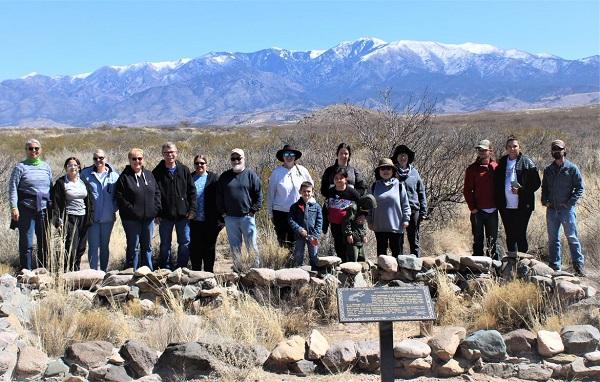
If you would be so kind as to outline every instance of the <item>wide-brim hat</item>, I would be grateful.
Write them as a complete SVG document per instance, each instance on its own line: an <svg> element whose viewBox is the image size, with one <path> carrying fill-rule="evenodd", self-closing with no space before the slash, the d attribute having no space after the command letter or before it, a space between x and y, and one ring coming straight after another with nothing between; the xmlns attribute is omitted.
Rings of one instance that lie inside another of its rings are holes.
<svg viewBox="0 0 600 382"><path fill-rule="evenodd" d="M396 171L396 167L392 160L389 158L384 158L380 159L378 164L376 168L375 167L375 172L377 172L380 168L385 167L389 167L393 168L394 171Z"/></svg>
<svg viewBox="0 0 600 382"><path fill-rule="evenodd" d="M397 160L398 155L402 153L406 153L408 157L408 162L409 164L413 162L415 157L415 152L411 150L408 146L404 145L400 145L396 147L392 156L392 160Z"/></svg>
<svg viewBox="0 0 600 382"><path fill-rule="evenodd" d="M299 150L295 149L292 145L287 144L283 146L283 148L277 151L276 156L277 159L282 162L284 161L283 156L284 152L291 152L295 154L295 159L299 159L302 155L302 154Z"/></svg>

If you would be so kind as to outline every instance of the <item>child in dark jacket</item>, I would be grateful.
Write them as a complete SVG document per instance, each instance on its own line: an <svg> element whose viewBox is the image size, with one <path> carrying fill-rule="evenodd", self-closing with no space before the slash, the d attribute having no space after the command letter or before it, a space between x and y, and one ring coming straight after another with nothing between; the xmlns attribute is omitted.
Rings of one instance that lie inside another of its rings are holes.
<svg viewBox="0 0 600 382"><path fill-rule="evenodd" d="M294 262L296 266L302 266L304 258L304 251L305 245L308 249L310 264L314 270L317 266L317 255L319 240L321 233L323 220L321 207L313 197L313 185L309 182L303 182L300 187L301 198L290 207L290 211L288 217L288 222L296 238L294 246Z"/></svg>
<svg viewBox="0 0 600 382"><path fill-rule="evenodd" d="M349 262L365 261L364 248L364 244L367 243L367 218L369 211L377 205L376 201L373 195L367 194L359 199L358 203L354 203L349 207L347 209L347 213L344 219L343 228L344 236L346 237L347 247L347 258Z"/></svg>

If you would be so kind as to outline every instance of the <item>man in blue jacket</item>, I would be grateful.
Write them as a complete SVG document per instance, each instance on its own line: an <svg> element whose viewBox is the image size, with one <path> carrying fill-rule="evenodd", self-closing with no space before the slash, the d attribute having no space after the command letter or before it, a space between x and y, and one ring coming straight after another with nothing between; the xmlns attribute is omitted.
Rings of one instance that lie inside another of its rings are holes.
<svg viewBox="0 0 600 382"><path fill-rule="evenodd" d="M580 171L576 165L566 159L566 150L565 143L561 140L554 140L551 144L551 151L554 161L544 169L542 185L542 204L547 207L546 215L548 238L548 245L549 265L556 270L561 270L561 247L559 235L561 224L565 232L568 242L572 261L575 274L580 277L584 277L584 258L578 236L575 207L577 202L583 194L584 186Z"/></svg>

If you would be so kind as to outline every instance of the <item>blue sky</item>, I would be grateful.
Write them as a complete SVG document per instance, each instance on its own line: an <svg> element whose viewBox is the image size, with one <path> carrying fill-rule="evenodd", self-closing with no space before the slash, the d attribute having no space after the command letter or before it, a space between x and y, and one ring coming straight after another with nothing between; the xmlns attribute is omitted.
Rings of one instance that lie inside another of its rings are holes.
<svg viewBox="0 0 600 382"><path fill-rule="evenodd" d="M492 44L501 48L515 48L534 53L550 53L568 59L582 58L600 53L600 1L550 1L247 1L12 1L0 0L0 80L20 77L32 72L50 75L75 74L92 71L104 65L123 65L145 61L169 61L185 57L194 58L211 51L234 51L249 52L276 46L292 50L327 49L341 42L365 36L377 37L386 41L408 40L423 40L451 43L475 42Z"/></svg>

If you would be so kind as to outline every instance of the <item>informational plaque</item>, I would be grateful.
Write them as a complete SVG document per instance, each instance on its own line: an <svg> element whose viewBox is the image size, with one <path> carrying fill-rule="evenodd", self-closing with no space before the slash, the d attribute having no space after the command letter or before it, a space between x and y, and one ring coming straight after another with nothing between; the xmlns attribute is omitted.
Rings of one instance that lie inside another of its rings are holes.
<svg viewBox="0 0 600 382"><path fill-rule="evenodd" d="M435 313L428 287L424 286L404 286L402 287L348 288L338 288L337 292L338 302L339 321L343 323L352 322L410 321L435 320Z"/></svg>

